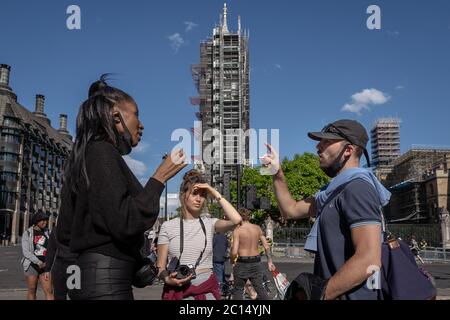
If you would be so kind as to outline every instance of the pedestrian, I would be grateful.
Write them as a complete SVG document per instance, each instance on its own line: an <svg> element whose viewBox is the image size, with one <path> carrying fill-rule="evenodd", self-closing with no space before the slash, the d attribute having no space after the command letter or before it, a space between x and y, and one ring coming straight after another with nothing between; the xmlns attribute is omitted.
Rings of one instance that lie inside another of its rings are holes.
<svg viewBox="0 0 450 320"><path fill-rule="evenodd" d="M104 75L90 86L88 99L82 103L77 119L76 137L71 154L66 165L57 233L57 240L64 245L69 246L71 251L78 254L76 263L81 273L81 288L69 290L70 299L86 299L133 300L132 284L135 273L141 266L141 250L144 239L144 232L152 227L159 214L159 201L166 182L186 166L184 162L185 156L182 150L176 151L164 160L154 174L143 187L128 166L123 157L139 144L144 128L140 120L138 107L134 99L122 90L109 86Z"/></svg>
<svg viewBox="0 0 450 320"><path fill-rule="evenodd" d="M380 183L370 170L360 167L360 159L363 153L370 167L370 161L366 148L368 137L365 128L357 121L344 119L336 121L324 127L321 132L309 132L308 137L319 142L316 146L320 168L333 180L314 196L301 201L294 200L290 192L276 151L268 144L269 154L263 157L264 162L275 172L273 179L274 191L282 216L288 219L297 219L317 217L304 248L315 253L314 273L312 279L318 279L317 283L323 283L320 289L321 294L315 298L328 299L351 299L376 300L381 296L379 290L373 290L365 284L372 271L381 269L381 243L382 239L381 228L381 208L389 202L390 194Z"/></svg>
<svg viewBox="0 0 450 320"><path fill-rule="evenodd" d="M420 264L424 264L424 262L422 258L420 256L420 249L415 236L413 235L412 235L410 243L410 247L411 251L416 259L422 263Z"/></svg>
<svg viewBox="0 0 450 320"><path fill-rule="evenodd" d="M425 250L428 245L428 244L426 240L422 238L421 242L420 240L419 246L420 250Z"/></svg>
<svg viewBox="0 0 450 320"><path fill-rule="evenodd" d="M152 229L148 229L144 234L144 244L143 249L142 256L149 258L154 254L154 249L155 231Z"/></svg>
<svg viewBox="0 0 450 320"><path fill-rule="evenodd" d="M49 218L47 214L41 210L38 210L32 217L32 226L27 229L23 234L21 239L23 257L21 261L25 275L28 289L27 294L27 300L36 300L36 295L38 282L41 284L46 300L53 300L53 292L50 274L46 270L46 258L49 236L48 228L47 227Z"/></svg>
<svg viewBox="0 0 450 320"><path fill-rule="evenodd" d="M158 238L158 258L159 278L165 282L162 300L180 300L184 299L209 300L220 300L221 298L218 281L213 271L213 233L225 233L233 228L241 222L241 217L234 207L216 190L206 183L205 177L194 169L184 175L180 188L181 216L163 223ZM227 220L212 218L203 212L208 195L217 201L223 210Z"/></svg>
<svg viewBox="0 0 450 320"><path fill-rule="evenodd" d="M229 245L228 243L228 239L226 235L222 233L215 233L213 239L213 267L214 273L219 283L219 288L223 294L223 286L225 282L225 262L229 259L228 254L228 249Z"/></svg>
<svg viewBox="0 0 450 320"><path fill-rule="evenodd" d="M417 253L418 249L418 244L416 239L414 235L412 235L410 239L410 244L409 244L411 251L415 254Z"/></svg>
<svg viewBox="0 0 450 320"><path fill-rule="evenodd" d="M233 261L237 257L236 263L233 270L234 281L233 300L243 300L244 287L249 279L257 295L257 299L262 300L268 300L269 298L266 291L263 286L263 271L260 264L261 258L258 249L260 240L263 246L267 257L268 267L269 271L274 271L275 267L273 263L270 247L260 227L249 222L251 215L250 209L240 209L239 212L242 218L242 224L234 230L231 255ZM252 293L248 285L247 286L251 295Z"/></svg>

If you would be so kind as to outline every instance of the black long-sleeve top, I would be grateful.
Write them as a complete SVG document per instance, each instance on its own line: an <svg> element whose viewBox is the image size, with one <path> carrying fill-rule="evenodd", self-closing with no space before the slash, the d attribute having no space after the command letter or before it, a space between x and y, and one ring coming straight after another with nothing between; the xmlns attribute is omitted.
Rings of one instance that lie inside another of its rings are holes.
<svg viewBox="0 0 450 320"><path fill-rule="evenodd" d="M50 234L48 242L47 250L46 255L46 264L45 269L44 267L45 272L51 272L57 259L63 260L62 261L67 264L73 264L76 262L77 254L71 252L69 247L59 243L56 236L57 232L57 227L55 226Z"/></svg>
<svg viewBox="0 0 450 320"><path fill-rule="evenodd" d="M50 272L56 256L57 249L57 245L54 231L52 231L49 236L49 237L46 254L46 264L44 268L45 272Z"/></svg>
<svg viewBox="0 0 450 320"><path fill-rule="evenodd" d="M132 261L139 257L139 248L142 244L144 232L152 227L158 216L159 212L160 197L165 185L152 177L143 188L131 171L118 151L112 144L104 141L95 141L88 145L86 155L86 166L90 184L88 190L85 186L81 186L77 194L72 193L69 186L63 186L60 213L57 231L57 238L61 244L70 246L71 251L76 253L89 252L99 253L121 259Z"/></svg>

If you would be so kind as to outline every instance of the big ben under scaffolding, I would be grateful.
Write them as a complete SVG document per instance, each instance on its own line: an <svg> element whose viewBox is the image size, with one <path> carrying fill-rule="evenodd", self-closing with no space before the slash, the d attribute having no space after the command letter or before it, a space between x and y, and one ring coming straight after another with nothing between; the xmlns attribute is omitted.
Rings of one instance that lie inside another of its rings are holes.
<svg viewBox="0 0 450 320"><path fill-rule="evenodd" d="M190 99L193 105L199 106L197 117L202 127L197 133L201 151L200 159L197 159L197 165L201 167L211 185L218 187L222 186L224 179L236 179L242 165L248 163L249 155L249 138L243 134L249 129L249 110L250 106L249 83L249 35L248 31L242 31L240 17L238 17L238 32L231 32L228 27L227 18L227 8L225 3L220 24L213 29L212 37L200 43L200 63L192 66L192 74L199 96Z"/></svg>

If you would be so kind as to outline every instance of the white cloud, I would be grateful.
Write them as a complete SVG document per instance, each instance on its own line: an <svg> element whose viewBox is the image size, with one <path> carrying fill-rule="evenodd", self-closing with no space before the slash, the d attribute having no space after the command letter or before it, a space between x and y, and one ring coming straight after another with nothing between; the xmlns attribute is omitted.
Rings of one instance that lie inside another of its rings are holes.
<svg viewBox="0 0 450 320"><path fill-rule="evenodd" d="M129 156L124 156L123 158L131 170L135 175L135 176L139 178L143 178L148 168L147 167L144 163L138 160L134 159Z"/></svg>
<svg viewBox="0 0 450 320"><path fill-rule="evenodd" d="M282 68L283 67L279 64L275 64L275 66L274 64L275 68L281 70Z"/></svg>
<svg viewBox="0 0 450 320"><path fill-rule="evenodd" d="M346 111L357 113L360 116L363 109L370 110L370 105L380 105L384 104L391 99L388 95L376 89L372 88L373 89L364 89L363 91L356 93L352 95L352 102L344 105L341 110Z"/></svg>
<svg viewBox="0 0 450 320"><path fill-rule="evenodd" d="M194 23L195 22L185 21L184 23L186 26L185 33L189 32L195 28L198 27L198 24Z"/></svg>
<svg viewBox="0 0 450 320"><path fill-rule="evenodd" d="M397 90L401 90L405 88L403 85L398 85L398 86L394 88Z"/></svg>
<svg viewBox="0 0 450 320"><path fill-rule="evenodd" d="M141 142L133 149L133 153L145 153L148 149L150 146L151 145L147 143L143 141Z"/></svg>
<svg viewBox="0 0 450 320"><path fill-rule="evenodd" d="M175 52L176 53L177 53L179 49L185 42L181 35L179 33L175 33L167 37L169 39L170 43L170 45Z"/></svg>

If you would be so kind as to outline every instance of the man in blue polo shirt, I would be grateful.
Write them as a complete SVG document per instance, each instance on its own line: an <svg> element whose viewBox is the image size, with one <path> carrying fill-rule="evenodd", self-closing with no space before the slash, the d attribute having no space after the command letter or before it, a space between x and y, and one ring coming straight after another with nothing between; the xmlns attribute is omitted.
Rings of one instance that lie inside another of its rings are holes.
<svg viewBox="0 0 450 320"><path fill-rule="evenodd" d="M316 217L316 221L304 249L315 252L314 276L324 280L320 293L320 299L352 299L375 300L380 296L379 292L366 284L373 271L381 267L381 208L389 202L390 194L379 182L370 170L360 168L360 158L364 154L369 167L370 163L366 148L368 137L365 129L358 121L344 119L329 124L319 132L307 133L310 138L318 141L317 148L321 169L333 180L313 197L300 201L295 201L289 191L286 180L280 165L277 153L268 145L270 153L262 158L276 173L273 177L274 189L281 213L286 219L296 219Z"/></svg>

